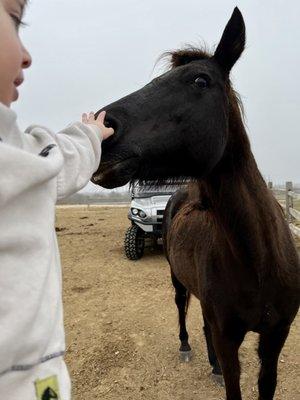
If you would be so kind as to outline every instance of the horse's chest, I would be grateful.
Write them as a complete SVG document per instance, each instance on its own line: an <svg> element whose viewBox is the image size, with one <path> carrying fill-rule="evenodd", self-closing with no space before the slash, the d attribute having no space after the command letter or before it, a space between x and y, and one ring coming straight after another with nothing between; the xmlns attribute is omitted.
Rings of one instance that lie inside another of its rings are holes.
<svg viewBox="0 0 300 400"><path fill-rule="evenodd" d="M220 302L223 297L237 299L242 298L249 303L246 307L251 309L253 301L253 291L257 290L257 280L255 275L251 269L244 268L234 257L224 238L220 233L210 213L205 211L194 210L185 216L179 213L174 217L169 233L168 248L168 254L172 270L179 281L198 298L203 301L208 297Z"/></svg>
<svg viewBox="0 0 300 400"><path fill-rule="evenodd" d="M207 277L207 267L210 265L214 239L212 226L208 216L202 211L195 210L190 212L187 216L179 214L175 216L169 231L168 252L170 263L173 271L175 275L186 288L199 298L201 289Z"/></svg>

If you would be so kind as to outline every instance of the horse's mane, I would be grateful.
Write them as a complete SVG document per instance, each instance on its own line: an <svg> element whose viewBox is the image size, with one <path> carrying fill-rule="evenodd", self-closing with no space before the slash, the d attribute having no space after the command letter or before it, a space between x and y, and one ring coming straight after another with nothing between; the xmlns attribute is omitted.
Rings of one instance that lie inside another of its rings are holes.
<svg viewBox="0 0 300 400"><path fill-rule="evenodd" d="M175 68L179 66L185 65L191 62L202 60L209 59L213 56L204 44L202 48L191 45L186 45L183 49L179 49L172 51L165 52L161 57L163 59L167 59L169 68Z"/></svg>

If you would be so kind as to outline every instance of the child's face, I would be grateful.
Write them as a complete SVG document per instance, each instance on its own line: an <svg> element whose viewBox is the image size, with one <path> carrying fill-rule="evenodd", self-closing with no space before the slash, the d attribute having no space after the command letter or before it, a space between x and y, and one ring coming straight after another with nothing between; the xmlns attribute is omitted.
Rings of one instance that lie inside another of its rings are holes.
<svg viewBox="0 0 300 400"><path fill-rule="evenodd" d="M18 96L17 86L18 86L24 81L23 69L28 68L31 64L31 56L24 47L19 37L18 30L23 14L23 10L25 6L26 0L0 0L0 102L9 107L13 101L17 100Z"/></svg>

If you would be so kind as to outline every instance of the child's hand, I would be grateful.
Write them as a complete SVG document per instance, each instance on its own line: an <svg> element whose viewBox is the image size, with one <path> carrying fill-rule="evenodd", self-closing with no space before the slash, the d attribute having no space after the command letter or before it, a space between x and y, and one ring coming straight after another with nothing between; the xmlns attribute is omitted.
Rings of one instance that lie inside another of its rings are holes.
<svg viewBox="0 0 300 400"><path fill-rule="evenodd" d="M85 112L82 116L82 122L86 124L92 124L98 126L100 129L104 140L111 136L114 132L113 128L107 128L104 124L105 117L106 113L107 112L103 111L99 114L97 119L95 119L95 116L93 112L91 112L87 115Z"/></svg>

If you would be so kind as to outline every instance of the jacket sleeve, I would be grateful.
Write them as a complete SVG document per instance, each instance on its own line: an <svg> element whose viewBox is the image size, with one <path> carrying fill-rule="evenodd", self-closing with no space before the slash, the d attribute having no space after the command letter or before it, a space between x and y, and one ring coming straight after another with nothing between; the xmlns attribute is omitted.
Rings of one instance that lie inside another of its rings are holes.
<svg viewBox="0 0 300 400"><path fill-rule="evenodd" d="M77 122L55 135L56 142L61 151L63 158L63 166L57 177L57 195L58 199L61 199L75 193L81 189L88 183L91 178L93 173L98 169L100 163L101 153L101 148L102 136L100 128L95 125L89 125Z"/></svg>

